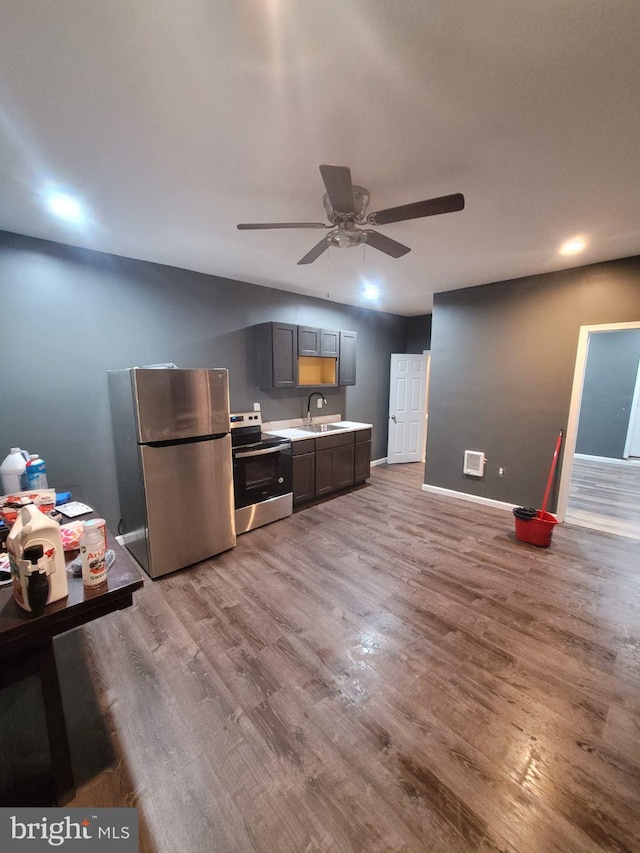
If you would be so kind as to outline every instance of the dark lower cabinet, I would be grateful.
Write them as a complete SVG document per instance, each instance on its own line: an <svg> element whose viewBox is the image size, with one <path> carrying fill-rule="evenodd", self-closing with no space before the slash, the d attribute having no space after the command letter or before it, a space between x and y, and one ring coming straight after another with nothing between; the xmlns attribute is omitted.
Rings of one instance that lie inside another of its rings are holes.
<svg viewBox="0 0 640 853"><path fill-rule="evenodd" d="M307 453L293 458L293 487L294 501L300 503L311 500L315 497L315 453Z"/></svg>
<svg viewBox="0 0 640 853"><path fill-rule="evenodd" d="M354 432L338 433L316 438L316 496L320 496L354 484Z"/></svg>
<svg viewBox="0 0 640 853"><path fill-rule="evenodd" d="M370 430L364 431L363 429L363 433L369 432L369 440L358 440L359 433L356 433L356 440L354 448L354 482L359 483L368 479L370 475L371 447Z"/></svg>
<svg viewBox="0 0 640 853"><path fill-rule="evenodd" d="M333 485L334 489L339 489L347 487L353 484L354 480L354 444L338 447L333 449Z"/></svg>
<svg viewBox="0 0 640 853"><path fill-rule="evenodd" d="M298 506L315 498L322 497L366 480L370 474L371 430L358 430L358 431L319 436L314 439L292 442L293 484L294 505Z"/></svg>
<svg viewBox="0 0 640 853"><path fill-rule="evenodd" d="M315 455L316 477L316 496L321 496L329 493L334 490L333 479L333 449L321 449L316 451Z"/></svg>
<svg viewBox="0 0 640 853"><path fill-rule="evenodd" d="M294 506L298 507L314 499L365 481L370 476L371 436L370 428L351 432L330 434L292 442L293 496Z"/></svg>

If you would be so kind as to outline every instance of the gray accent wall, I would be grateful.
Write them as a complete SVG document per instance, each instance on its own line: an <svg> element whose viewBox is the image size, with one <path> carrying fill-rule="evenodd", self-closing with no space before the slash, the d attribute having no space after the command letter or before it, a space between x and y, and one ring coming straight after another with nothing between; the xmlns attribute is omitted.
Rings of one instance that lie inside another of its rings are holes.
<svg viewBox="0 0 640 853"><path fill-rule="evenodd" d="M438 294L434 298L428 433L425 482L431 485L519 505L540 506L559 429L566 430L580 326L640 321L640 258L637 257ZM484 451L488 459L485 475L479 479L462 474L464 449ZM498 477L497 467L504 466L506 475Z"/></svg>
<svg viewBox="0 0 640 853"><path fill-rule="evenodd" d="M1 388L0 458L14 445L40 454L46 461L50 485L57 487L76 482L114 530L119 518L114 455L107 385L107 370L170 361L181 367L228 367L232 411L251 409L253 402L260 402L264 421L301 417L306 393L301 390L261 391L256 387L256 353L251 326L268 320L357 331L357 383L354 387L325 389L328 404L322 414L342 414L348 419L373 424L373 459L386 456L390 353L406 351L407 318L179 269L80 249L0 231Z"/></svg>
<svg viewBox="0 0 640 853"><path fill-rule="evenodd" d="M576 453L622 459L626 441L640 356L640 329L599 333L590 335L576 445Z"/></svg>
<svg viewBox="0 0 640 853"><path fill-rule="evenodd" d="M407 336L406 353L421 353L426 350L430 350L431 341L432 319L432 315L421 315L408 318L407 323Z"/></svg>

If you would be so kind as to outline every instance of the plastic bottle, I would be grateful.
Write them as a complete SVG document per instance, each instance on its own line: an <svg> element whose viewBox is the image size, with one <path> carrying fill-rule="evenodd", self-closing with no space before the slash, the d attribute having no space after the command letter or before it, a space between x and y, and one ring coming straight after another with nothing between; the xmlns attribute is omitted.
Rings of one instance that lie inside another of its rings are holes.
<svg viewBox="0 0 640 853"><path fill-rule="evenodd" d="M33 570L33 564L29 556L25 557L25 552L33 546L43 546L43 556L37 560L37 573L45 572L49 580L50 590L48 597L49 604L66 597L68 593L68 584L60 525L54 520L45 515L35 504L28 504L19 509L16 518L7 537L7 548L11 569L14 597L19 606L30 611L28 583Z"/></svg>
<svg viewBox="0 0 640 853"><path fill-rule="evenodd" d="M30 454L30 458L26 465L27 489L44 489L48 488L46 469L46 464L44 460L40 458L38 454Z"/></svg>
<svg viewBox="0 0 640 853"><path fill-rule="evenodd" d="M94 519L84 522L82 534L80 540L80 549L82 560L82 571L83 585L89 588L96 587L106 581L107 575L107 570L105 557L106 551L104 541L104 535L101 520Z"/></svg>
<svg viewBox="0 0 640 853"><path fill-rule="evenodd" d="M12 494L23 490L27 488L26 463L29 458L29 454L17 447L12 447L9 453L0 466L0 477L4 494Z"/></svg>

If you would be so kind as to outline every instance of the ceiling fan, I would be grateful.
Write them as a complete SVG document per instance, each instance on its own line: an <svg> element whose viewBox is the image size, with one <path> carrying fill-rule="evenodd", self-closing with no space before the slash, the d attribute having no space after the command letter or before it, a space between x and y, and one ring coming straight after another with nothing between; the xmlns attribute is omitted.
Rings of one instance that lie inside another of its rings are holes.
<svg viewBox="0 0 640 853"><path fill-rule="evenodd" d="M310 228L331 229L328 234L298 261L298 265L311 263L330 247L348 248L365 243L395 259L409 252L410 248L370 228L358 227L364 225L376 226L418 218L458 211L464 209L464 195L457 193L385 209L372 213L366 213L370 198L369 190L352 183L350 169L344 166L320 165L320 170L326 190L322 201L330 224L315 222L281 223L243 223L236 225L239 230L264 229Z"/></svg>

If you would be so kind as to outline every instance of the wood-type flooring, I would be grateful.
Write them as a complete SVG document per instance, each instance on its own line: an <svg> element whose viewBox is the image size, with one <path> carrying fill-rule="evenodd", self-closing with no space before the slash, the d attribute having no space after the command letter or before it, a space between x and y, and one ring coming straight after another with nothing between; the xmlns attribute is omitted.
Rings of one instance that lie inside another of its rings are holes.
<svg viewBox="0 0 640 853"><path fill-rule="evenodd" d="M272 853L411 851L437 853L640 851L640 541L560 524L547 550L515 541L511 513L421 492L422 464L375 467L370 485L238 538L238 548L193 568L154 582L147 580L133 607L59 638L57 652L79 791L71 806L138 806L142 851ZM0 724L20 755L8 791L37 793L44 751L34 754L34 729L20 733L21 697L13 695Z"/></svg>
<svg viewBox="0 0 640 853"><path fill-rule="evenodd" d="M620 460L604 461L575 457L573 466L569 498L566 516L567 522L633 538L640 539L640 461L624 461Z"/></svg>

